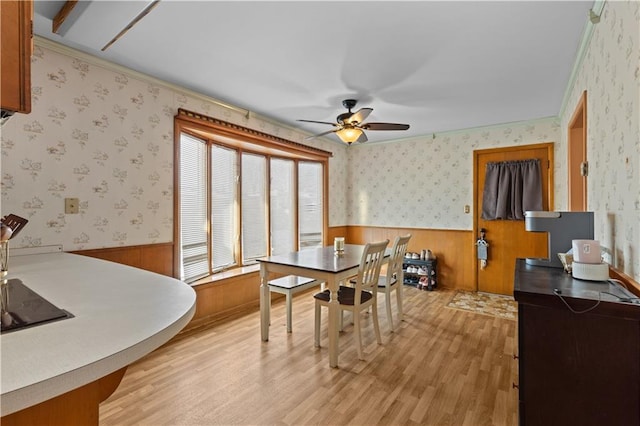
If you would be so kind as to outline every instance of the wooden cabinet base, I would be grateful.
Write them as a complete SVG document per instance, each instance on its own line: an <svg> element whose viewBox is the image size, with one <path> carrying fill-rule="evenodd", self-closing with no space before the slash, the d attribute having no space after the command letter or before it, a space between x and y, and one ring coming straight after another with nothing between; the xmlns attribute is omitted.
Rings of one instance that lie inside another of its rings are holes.
<svg viewBox="0 0 640 426"><path fill-rule="evenodd" d="M98 425L99 419L99 404L110 396L116 389L120 383L126 371L125 367L98 380L41 403L0 418L0 422L3 426L46 425Z"/></svg>

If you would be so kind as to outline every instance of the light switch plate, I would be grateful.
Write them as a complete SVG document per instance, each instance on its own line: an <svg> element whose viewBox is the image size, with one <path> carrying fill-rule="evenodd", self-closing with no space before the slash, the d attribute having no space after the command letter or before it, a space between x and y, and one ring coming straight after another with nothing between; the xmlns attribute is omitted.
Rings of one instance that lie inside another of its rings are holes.
<svg viewBox="0 0 640 426"><path fill-rule="evenodd" d="M65 214L75 214L79 213L79 199L77 198L65 198Z"/></svg>

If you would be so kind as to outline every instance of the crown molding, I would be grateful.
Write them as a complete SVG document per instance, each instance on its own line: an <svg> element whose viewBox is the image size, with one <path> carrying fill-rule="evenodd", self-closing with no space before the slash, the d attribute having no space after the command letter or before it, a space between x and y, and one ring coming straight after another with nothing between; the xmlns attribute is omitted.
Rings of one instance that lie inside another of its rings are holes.
<svg viewBox="0 0 640 426"><path fill-rule="evenodd" d="M447 131L439 132L434 132L430 135L415 136L406 138L375 142L368 142L364 144L357 143L350 146L355 148L366 145L375 145L391 143L417 141L423 141L426 139L432 139L434 140L458 134L495 130L507 128L516 126L533 125L546 122L555 121L559 122L559 116L550 116L541 118L528 120L517 121L495 124Z"/></svg>
<svg viewBox="0 0 640 426"><path fill-rule="evenodd" d="M585 16L585 25L581 42L577 51L572 70L566 86L563 98L559 112L559 116L562 117L566 110L569 99L574 87L579 70L582 66L593 35L594 27L599 22L599 18L594 24L594 19L590 18L594 16L598 18L602 15L607 0L595 0L593 8L590 10L590 14Z"/></svg>

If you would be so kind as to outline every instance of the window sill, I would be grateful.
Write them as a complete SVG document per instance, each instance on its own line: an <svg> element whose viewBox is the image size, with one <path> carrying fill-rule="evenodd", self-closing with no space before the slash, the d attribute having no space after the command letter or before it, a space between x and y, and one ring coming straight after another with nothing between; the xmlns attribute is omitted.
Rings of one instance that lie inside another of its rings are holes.
<svg viewBox="0 0 640 426"><path fill-rule="evenodd" d="M199 285L213 283L235 277L252 273L259 272L260 268L259 264L252 265L238 268L231 269L221 272L216 273L212 275L197 280L190 284L193 288Z"/></svg>

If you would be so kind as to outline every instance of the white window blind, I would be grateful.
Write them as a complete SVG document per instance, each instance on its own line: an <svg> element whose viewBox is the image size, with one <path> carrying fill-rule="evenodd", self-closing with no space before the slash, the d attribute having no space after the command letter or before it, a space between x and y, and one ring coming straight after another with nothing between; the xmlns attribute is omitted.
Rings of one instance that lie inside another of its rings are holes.
<svg viewBox="0 0 640 426"><path fill-rule="evenodd" d="M299 162L298 169L298 205L299 227L299 241L300 249L322 246L323 220L323 168L320 163L308 162Z"/></svg>
<svg viewBox="0 0 640 426"><path fill-rule="evenodd" d="M211 197L212 269L216 271L237 264L235 253L238 233L238 203L237 178L238 174L237 157L237 151L219 146L213 145L211 149Z"/></svg>
<svg viewBox="0 0 640 426"><path fill-rule="evenodd" d="M270 162L271 171L270 194L271 240L271 254L274 255L288 253L296 250L295 245L295 232L296 228L295 215L294 170L294 161L285 159L272 158Z"/></svg>
<svg viewBox="0 0 640 426"><path fill-rule="evenodd" d="M181 131L176 146L176 154L179 158L176 168L180 199L176 200L179 211L176 221L180 235L176 244L176 258L181 260L179 275L185 282L193 282L202 277L227 269L256 263L256 258L322 245L323 220L325 216L323 202L324 162L300 158L296 155L277 155L247 140L237 145L219 143L213 138L200 138L200 134Z"/></svg>
<svg viewBox="0 0 640 426"><path fill-rule="evenodd" d="M180 273L180 279L187 281L191 281L209 273L208 260L207 213L206 157L207 153L207 147L205 142L181 133L180 146L180 198L181 238L180 245L181 249L182 267Z"/></svg>
<svg viewBox="0 0 640 426"><path fill-rule="evenodd" d="M267 256L267 223L266 170L267 165L266 156L244 153L242 155L242 180L241 184L242 214L242 237L243 263L249 263L257 258Z"/></svg>

